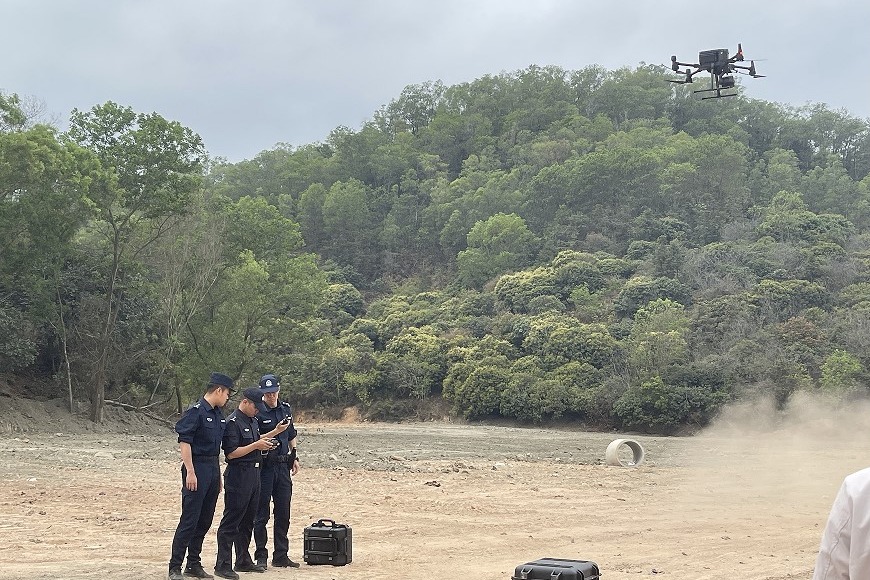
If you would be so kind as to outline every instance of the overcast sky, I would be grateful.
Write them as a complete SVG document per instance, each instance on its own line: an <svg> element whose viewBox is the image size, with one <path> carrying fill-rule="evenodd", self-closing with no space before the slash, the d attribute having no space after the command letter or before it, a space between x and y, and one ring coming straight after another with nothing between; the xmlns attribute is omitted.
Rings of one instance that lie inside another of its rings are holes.
<svg viewBox="0 0 870 580"><path fill-rule="evenodd" d="M741 41L747 58L767 59L756 64L764 79L741 77L749 97L796 105L818 101L864 119L870 118L870 0L728 0L717 2L678 0L637 1L533 0L0 0L0 90L37 98L63 128L73 108L85 109L110 100L143 112L155 111L200 133L210 154L238 162L281 143L300 145L324 140L338 125L357 129L382 106L397 98L406 85L438 80L450 85L537 65L556 65L573 71L595 63L611 70L646 63L669 64L672 53L684 61L695 60L699 50L735 47Z"/></svg>

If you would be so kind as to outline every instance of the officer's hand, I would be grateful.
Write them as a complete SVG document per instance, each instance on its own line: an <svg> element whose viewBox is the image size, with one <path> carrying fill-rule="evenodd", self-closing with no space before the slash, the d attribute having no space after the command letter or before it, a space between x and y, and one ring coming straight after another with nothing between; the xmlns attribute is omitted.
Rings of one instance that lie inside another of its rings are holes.
<svg viewBox="0 0 870 580"><path fill-rule="evenodd" d="M291 474L295 476L298 472L300 467L299 461L295 460L292 465L291 470Z"/></svg>
<svg viewBox="0 0 870 580"><path fill-rule="evenodd" d="M285 423L282 421L277 423L276 427L274 428L274 432L277 434L281 433L285 431L286 431L289 426L289 422Z"/></svg>
<svg viewBox="0 0 870 580"><path fill-rule="evenodd" d="M187 473L185 485L188 490L193 492L197 491L197 486L198 482L197 477L194 471L190 471Z"/></svg>
<svg viewBox="0 0 870 580"><path fill-rule="evenodd" d="M263 451L267 451L272 449L273 447L270 440L265 438L261 438L253 443L255 449Z"/></svg>

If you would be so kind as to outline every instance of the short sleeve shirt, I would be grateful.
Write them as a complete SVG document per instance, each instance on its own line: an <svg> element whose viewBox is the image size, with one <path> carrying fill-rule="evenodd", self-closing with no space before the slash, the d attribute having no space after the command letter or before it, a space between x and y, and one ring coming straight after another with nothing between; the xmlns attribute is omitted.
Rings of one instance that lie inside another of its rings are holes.
<svg viewBox="0 0 870 580"><path fill-rule="evenodd" d="M289 453L289 442L297 436L297 431L293 423L292 408L289 403L279 401L278 405L274 408L269 410L265 413L259 413L256 417L256 422L258 422L260 427L260 432L267 433L273 430L279 422L285 418L290 418L290 424L286 430L277 436L280 443L278 449L273 452L279 455L285 455Z"/></svg>
<svg viewBox="0 0 870 580"><path fill-rule="evenodd" d="M227 428L223 438L222 446L226 457L238 448L249 445L260 438L258 423L237 409L237 410L231 413L227 421ZM261 452L255 451L234 459L227 459L227 465L249 462L254 463L261 460Z"/></svg>
<svg viewBox="0 0 870 580"><path fill-rule="evenodd" d="M217 456L219 453L227 422L220 408L212 406L202 397L198 402L190 406L179 419L174 427L178 435L178 442L190 443L192 455L197 456Z"/></svg>

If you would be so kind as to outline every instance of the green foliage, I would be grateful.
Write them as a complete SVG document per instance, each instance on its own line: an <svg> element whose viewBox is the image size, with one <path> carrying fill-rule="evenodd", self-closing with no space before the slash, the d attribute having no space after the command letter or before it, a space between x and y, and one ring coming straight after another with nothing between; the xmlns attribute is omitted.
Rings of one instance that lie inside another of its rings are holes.
<svg viewBox="0 0 870 580"><path fill-rule="evenodd" d="M458 415L476 418L501 416L541 423L557 418L664 432L705 422L730 395L770 394L783 406L797 389L816 389L848 397L862 395L870 324L870 160L867 122L819 104L793 108L738 96L709 108L684 87L669 86L657 65L609 71L594 65L575 71L536 65L451 86L432 81L410 86L357 130L338 126L325 142L294 147L281 144L242 163L207 165L200 137L177 123L110 102L71 116L67 134L35 123L18 95L0 93L0 362L27 372L57 372L68 360L77 395L83 386L98 409L107 390L134 403L151 402L178 387L185 399L198 396L204 374L218 368L247 383L267 369L283 373L286 387L306 406L361 404L378 418L413 412L441 395Z"/></svg>
<svg viewBox="0 0 870 580"><path fill-rule="evenodd" d="M532 257L536 252L537 240L527 227L523 219L515 214L497 214L484 221L477 222L468 233L468 248L457 255L457 265L460 279L466 286L479 287L496 275L521 268L529 264Z"/></svg>
<svg viewBox="0 0 870 580"><path fill-rule="evenodd" d="M750 302L760 308L769 316L779 321L796 315L807 308L816 307L826 308L830 300L829 293L822 285L804 280L784 280L780 281L765 279L760 282L749 297Z"/></svg>
<svg viewBox="0 0 870 580"><path fill-rule="evenodd" d="M768 235L779 241L794 243L800 241L812 243L817 242L828 242L842 245L854 231L852 224L841 215L824 214L819 215L809 211L800 194L781 191L774 196L759 227L759 232L763 235Z"/></svg>
<svg viewBox="0 0 870 580"><path fill-rule="evenodd" d="M666 384L661 377L655 376L639 385L629 388L613 405L614 414L625 428L647 430L663 433L672 433L687 423L703 425L727 399L726 393L699 386L690 386Z"/></svg>
<svg viewBox="0 0 870 580"><path fill-rule="evenodd" d="M506 368L498 366L489 366L483 362L473 369L463 381L454 388L451 397L454 404L454 408L466 418L479 418L495 416L500 410L503 391L511 376Z"/></svg>
<svg viewBox="0 0 870 580"><path fill-rule="evenodd" d="M671 278L661 277L653 279L645 276L638 276L628 281L623 287L616 299L614 307L617 314L621 316L632 316L641 308L651 301L658 299L667 299L685 305L689 302L689 293L687 288L678 281Z"/></svg>
<svg viewBox="0 0 870 580"><path fill-rule="evenodd" d="M533 270L525 270L511 274L506 274L500 277L494 287L494 293L500 304L509 310L516 313L528 313L530 302L537 298L556 295L557 290L554 272L549 268L537 268Z"/></svg>
<svg viewBox="0 0 870 580"><path fill-rule="evenodd" d="M845 397L853 396L862 391L866 392L866 387L863 380L865 376L865 370L860 360L849 352L842 350L835 350L826 359L821 367L820 386L826 391Z"/></svg>
<svg viewBox="0 0 870 580"><path fill-rule="evenodd" d="M638 376L645 377L658 375L671 366L686 362L689 352L687 339L689 322L682 305L667 299L658 299L648 303L636 312L633 325L626 346L631 367Z"/></svg>
<svg viewBox="0 0 870 580"><path fill-rule="evenodd" d="M4 301L0 303L0 365L11 372L27 367L32 364L37 353L34 328L26 319L22 312Z"/></svg>
<svg viewBox="0 0 870 580"><path fill-rule="evenodd" d="M353 317L357 317L364 313L364 306L362 294L352 284L330 284L325 290L322 308L326 313L341 311L346 313Z"/></svg>

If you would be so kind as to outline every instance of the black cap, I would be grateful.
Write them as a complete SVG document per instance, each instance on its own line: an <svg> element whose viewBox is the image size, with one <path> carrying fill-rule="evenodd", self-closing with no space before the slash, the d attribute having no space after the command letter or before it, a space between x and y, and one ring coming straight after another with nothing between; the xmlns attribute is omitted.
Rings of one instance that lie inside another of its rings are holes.
<svg viewBox="0 0 870 580"><path fill-rule="evenodd" d="M214 385L218 385L223 386L227 388L231 391L235 391L233 380L229 376L216 372L210 374L209 384Z"/></svg>
<svg viewBox="0 0 870 580"><path fill-rule="evenodd" d="M268 410L263 401L263 392L257 386L244 389L243 394L244 398L254 403L259 413L264 413Z"/></svg>
<svg viewBox="0 0 870 580"><path fill-rule="evenodd" d="M262 376L259 383L259 388L265 393L273 393L278 392L280 388L280 384L278 380L275 375L271 374L267 374Z"/></svg>

